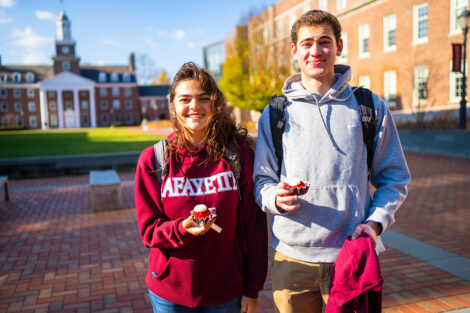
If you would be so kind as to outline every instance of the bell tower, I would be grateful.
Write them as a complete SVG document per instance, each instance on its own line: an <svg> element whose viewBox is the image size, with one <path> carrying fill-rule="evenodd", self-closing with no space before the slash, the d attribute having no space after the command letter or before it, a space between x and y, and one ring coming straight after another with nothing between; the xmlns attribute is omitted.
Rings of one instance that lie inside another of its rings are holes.
<svg viewBox="0 0 470 313"><path fill-rule="evenodd" d="M56 53L53 58L54 64L54 75L64 71L69 71L74 73L79 74L79 63L80 59L76 55L75 42L72 38L71 33L71 23L64 11L62 11L56 23L56 42L55 40Z"/></svg>

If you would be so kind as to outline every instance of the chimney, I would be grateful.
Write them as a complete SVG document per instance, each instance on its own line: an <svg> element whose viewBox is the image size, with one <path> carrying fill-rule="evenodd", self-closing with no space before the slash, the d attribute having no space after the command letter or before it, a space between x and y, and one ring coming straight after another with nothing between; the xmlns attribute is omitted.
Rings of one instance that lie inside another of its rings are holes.
<svg viewBox="0 0 470 313"><path fill-rule="evenodd" d="M129 71L132 73L136 72L135 71L135 57L134 53L131 53L129 57Z"/></svg>

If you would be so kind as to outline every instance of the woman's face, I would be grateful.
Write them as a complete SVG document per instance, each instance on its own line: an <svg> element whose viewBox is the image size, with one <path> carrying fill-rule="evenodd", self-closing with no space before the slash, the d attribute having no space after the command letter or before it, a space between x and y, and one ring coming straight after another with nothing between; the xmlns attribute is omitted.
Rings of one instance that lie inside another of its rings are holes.
<svg viewBox="0 0 470 313"><path fill-rule="evenodd" d="M175 96L173 102L177 119L181 122L188 132L189 138L187 138L191 143L197 145L204 139L207 127L211 118L212 114L210 94L203 90L199 81L190 79L179 82L175 90Z"/></svg>

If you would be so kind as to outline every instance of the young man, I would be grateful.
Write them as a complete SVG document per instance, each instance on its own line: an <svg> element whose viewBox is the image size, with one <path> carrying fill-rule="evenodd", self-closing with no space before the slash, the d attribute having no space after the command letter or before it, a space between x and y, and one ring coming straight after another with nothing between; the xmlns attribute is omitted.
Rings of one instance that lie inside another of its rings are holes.
<svg viewBox="0 0 470 313"><path fill-rule="evenodd" d="M314 9L300 17L292 26L292 54L299 64L300 72L287 79L282 90L288 100L285 112L285 128L282 136L283 158L280 175L270 127L269 107L265 109L260 119L254 167L255 197L262 210L274 215L271 224L273 236L270 252L272 271L272 283L276 312L321 312L329 293L332 266L346 238L352 235L353 239L365 231L376 244L377 237L394 221L394 214L406 197L410 176L393 119L383 99L374 94L373 101L378 122L374 139L371 182L376 189L372 200L369 191L367 151L363 138L359 107L354 94L355 90L348 83L351 78L351 68L345 65L335 65L336 57L341 55L343 43L340 37L341 27L336 17L327 12ZM294 195L286 183L294 179L299 179L310 184L307 193L300 196Z"/></svg>

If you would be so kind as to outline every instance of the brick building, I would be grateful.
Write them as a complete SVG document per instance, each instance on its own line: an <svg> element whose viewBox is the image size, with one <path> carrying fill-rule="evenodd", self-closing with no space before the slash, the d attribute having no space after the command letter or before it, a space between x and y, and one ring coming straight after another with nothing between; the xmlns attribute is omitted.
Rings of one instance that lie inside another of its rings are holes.
<svg viewBox="0 0 470 313"><path fill-rule="evenodd" d="M141 123L142 115L142 100L140 94L141 90L137 84L134 60L134 55L130 54L128 65L120 66L102 66L80 65L80 59L77 55L76 44L71 35L71 22L63 11L57 22L55 49L52 66L44 65L5 65L0 62L0 126L22 126L33 129L96 127L113 125L129 125ZM168 110L168 103L164 94L160 110ZM159 93L148 91L145 96L162 97ZM168 117L168 114L159 113L158 117Z"/></svg>
<svg viewBox="0 0 470 313"><path fill-rule="evenodd" d="M353 76L352 85L363 85L386 99L391 109L397 112L410 113L420 110L438 111L444 109L456 109L460 100L461 73L452 72L452 43L463 43L463 36L456 20L460 12L468 7L468 0L314 0L310 1L296 0L281 0L249 20L249 35L253 54L265 49L270 52L266 62L273 62L282 65L292 73L296 72L298 68L291 55L290 44L290 30L292 25L300 15L312 9L320 9L329 11L338 17L343 27L342 37L344 44L343 54L336 62L351 65Z"/></svg>

